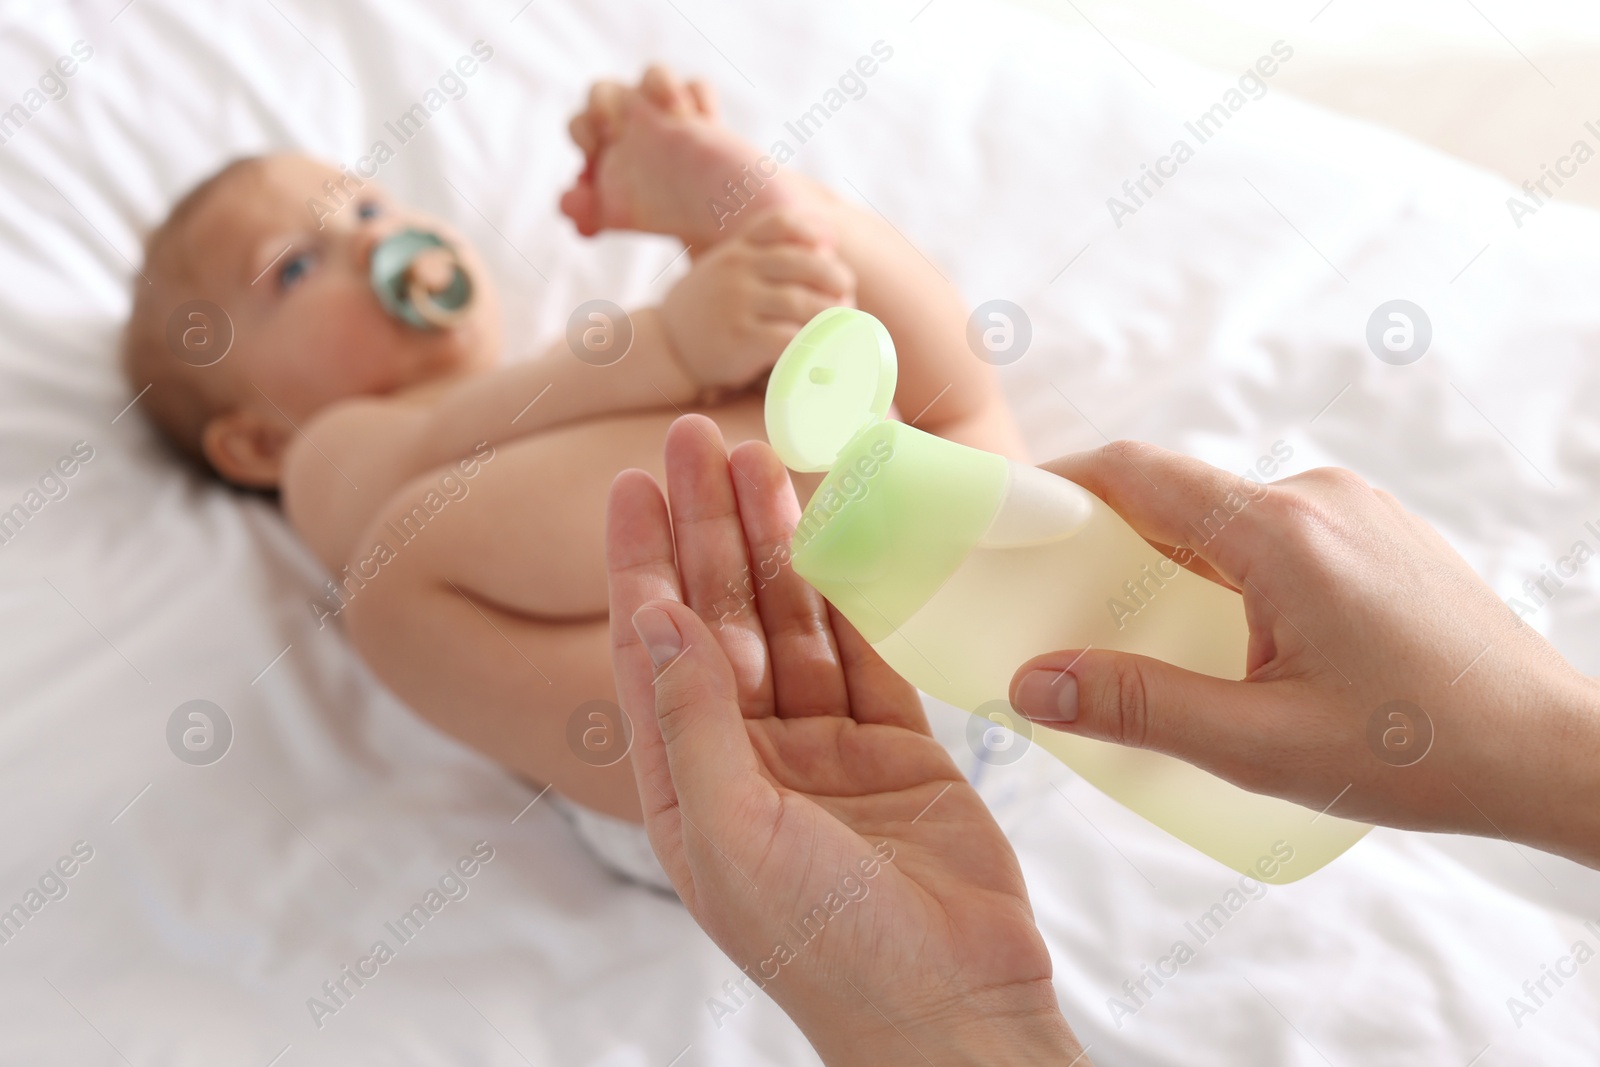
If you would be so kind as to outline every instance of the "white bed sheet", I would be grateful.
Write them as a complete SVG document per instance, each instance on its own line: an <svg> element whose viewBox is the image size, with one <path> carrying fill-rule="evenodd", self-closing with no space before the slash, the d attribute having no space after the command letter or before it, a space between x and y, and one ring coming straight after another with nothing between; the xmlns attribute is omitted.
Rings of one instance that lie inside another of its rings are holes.
<svg viewBox="0 0 1600 1067"><path fill-rule="evenodd" d="M1222 93L1226 80L1020 12L944 1L825 7L708 2L427 5L416 1L57 4L23 0L0 11L0 108L8 107L80 39L94 55L0 152L0 506L8 507L79 439L95 457L0 553L0 907L9 906L80 840L94 855L0 952L0 1061L45 1064L805 1064L816 1060L771 1002L757 1001L717 1024L707 1004L737 972L670 900L613 882L590 861L528 789L413 719L304 608L319 576L273 511L168 466L111 365L140 235L184 188L234 154L294 146L350 164L478 38L495 56L380 176L398 192L450 216L479 242L508 295L510 334L532 350L581 299L649 300L675 250L653 238L577 239L552 205L578 161L561 130L588 81L662 58L719 82L733 124L766 145L880 38L895 55L793 163L872 204L943 266L971 300L1013 299L1031 315L1034 346L1003 378L1039 458L1117 437L1146 438L1242 471L1281 439L1295 450L1289 471L1331 462L1353 467L1433 521L1507 597L1600 519L1599 215L1550 205L1521 231L1510 225L1499 180L1387 134L1278 97L1252 103L1119 230L1104 203ZM1107 1004L1233 881L1033 752L981 783L1015 839L1054 956L1063 1005L1101 1064L1570 1064L1600 1057L1600 963L1517 1027L1505 1002L1600 920L1600 878L1565 861L1498 843L1376 832L1328 871L1250 904L1133 1018L1115 1026ZM305 1003L479 839L496 851L470 888L319 1030ZM1363 345L1367 314L1395 296L1421 303L1436 329L1432 353L1411 367L1381 365ZM1600 600L1590 571L1531 620L1589 673L1600 672ZM237 734L223 761L200 769L174 760L163 736L172 709L199 697L226 708ZM941 726L959 737L960 713L935 708Z"/></svg>

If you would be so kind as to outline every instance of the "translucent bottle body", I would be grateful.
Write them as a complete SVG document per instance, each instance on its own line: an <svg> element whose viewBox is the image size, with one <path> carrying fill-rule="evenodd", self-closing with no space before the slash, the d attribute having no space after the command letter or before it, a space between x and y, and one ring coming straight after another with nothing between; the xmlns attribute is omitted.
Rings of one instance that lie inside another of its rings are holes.
<svg viewBox="0 0 1600 1067"><path fill-rule="evenodd" d="M979 714L1005 708L1013 671L1037 653L1093 647L1137 653L1217 677L1240 678L1246 666L1248 635L1240 596L1182 569L1155 550L1098 498L1071 482L886 418L898 381L893 341L880 321L854 308L831 308L819 314L793 338L769 377L765 409L769 440L790 469L828 473L802 511L792 545L792 567L850 620L896 670L930 695ZM1034 727L1033 739L1110 797L1233 869L1271 883L1291 882L1313 872L1353 845L1369 828L1240 789L1177 759ZM1221 510L1192 520L1209 537L1233 518Z"/></svg>
<svg viewBox="0 0 1600 1067"><path fill-rule="evenodd" d="M1029 657L1052 650L1095 648L1138 653L1213 676L1238 679L1244 672L1248 634L1240 595L1177 566L1143 540L1123 519L1085 489L1036 469L1011 464L1005 494L989 530L927 603L874 646L891 666L927 693L971 712L1007 698L1012 673ZM1032 739L1116 801L1231 868L1269 882L1292 882L1327 864L1360 839L1368 827L1240 789L1184 762L1157 753L1117 746L1036 726ZM1221 511L1206 521L1225 523L1229 516ZM1293 858L1283 862L1285 844Z"/></svg>

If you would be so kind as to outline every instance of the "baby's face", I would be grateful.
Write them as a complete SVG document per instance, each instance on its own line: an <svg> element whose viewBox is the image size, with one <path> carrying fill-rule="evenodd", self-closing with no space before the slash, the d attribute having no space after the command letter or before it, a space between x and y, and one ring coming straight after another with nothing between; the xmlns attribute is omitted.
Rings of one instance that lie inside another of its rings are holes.
<svg viewBox="0 0 1600 1067"><path fill-rule="evenodd" d="M275 156L230 182L201 208L190 228L190 245L209 296L226 311L233 324L234 345L217 369L223 370L236 403L281 414L299 425L329 405L348 398L389 394L436 379L492 365L500 347L498 309L488 275L474 249L440 221L395 202L371 180L361 185L320 162L296 156ZM368 279L371 250L384 238L408 226L435 231L451 244L473 280L473 301L466 314L448 329L418 329L385 313Z"/></svg>

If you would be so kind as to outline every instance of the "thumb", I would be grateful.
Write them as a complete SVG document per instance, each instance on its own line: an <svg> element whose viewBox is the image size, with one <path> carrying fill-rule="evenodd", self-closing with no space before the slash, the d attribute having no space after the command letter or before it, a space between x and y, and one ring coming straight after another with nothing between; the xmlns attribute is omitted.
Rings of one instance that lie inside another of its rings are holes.
<svg viewBox="0 0 1600 1067"><path fill-rule="evenodd" d="M1273 747L1273 728L1282 718L1272 714L1273 698L1268 684L1225 680L1181 669L1154 658L1103 650L1052 652L1026 662L1013 677L1010 702L1023 716L1040 725L1125 746L1159 751L1242 783L1261 765L1260 755Z"/></svg>
<svg viewBox="0 0 1600 1067"><path fill-rule="evenodd" d="M675 804L690 821L715 837L714 823L761 778L757 759L747 732L730 663L722 647L696 612L675 600L655 600L640 607L631 622L654 666L654 720L639 724L642 789L641 796L648 818Z"/></svg>

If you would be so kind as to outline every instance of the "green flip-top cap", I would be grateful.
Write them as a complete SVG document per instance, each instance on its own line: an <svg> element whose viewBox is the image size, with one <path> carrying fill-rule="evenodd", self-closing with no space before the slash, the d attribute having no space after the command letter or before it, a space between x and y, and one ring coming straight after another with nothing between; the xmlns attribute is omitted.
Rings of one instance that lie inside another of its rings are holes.
<svg viewBox="0 0 1600 1067"><path fill-rule="evenodd" d="M858 432L885 420L892 405L898 371L893 341L883 324L870 314L846 307L832 307L818 314L795 335L770 373L765 402L765 421L769 440L786 465L797 472L827 471Z"/></svg>
<svg viewBox="0 0 1600 1067"><path fill-rule="evenodd" d="M765 406L766 430L776 452L792 470L829 473L803 510L791 553L793 568L835 605L871 642L885 639L924 605L958 567L990 527L1004 497L1008 476L1005 458L951 442L887 418L898 377L894 345L881 321L854 308L830 308L814 318L792 339L770 374Z"/></svg>

